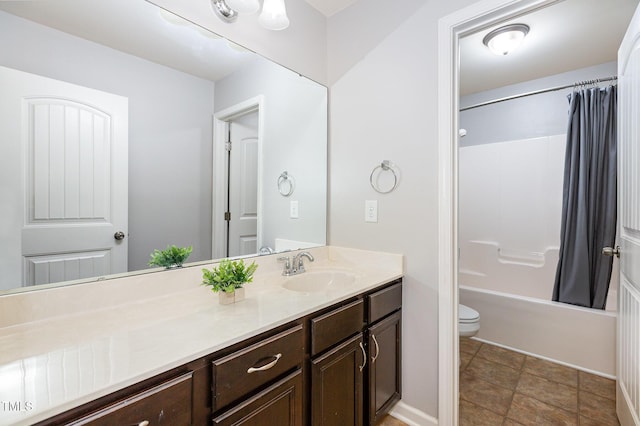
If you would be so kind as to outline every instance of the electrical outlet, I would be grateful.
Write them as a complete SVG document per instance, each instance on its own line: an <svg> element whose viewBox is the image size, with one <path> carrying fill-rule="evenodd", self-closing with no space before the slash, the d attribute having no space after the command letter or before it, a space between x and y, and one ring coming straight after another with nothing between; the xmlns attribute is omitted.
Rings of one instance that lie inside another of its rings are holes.
<svg viewBox="0 0 640 426"><path fill-rule="evenodd" d="M290 218L295 219L299 218L299 205L297 200L295 201L291 200L293 201L290 201Z"/></svg>
<svg viewBox="0 0 640 426"><path fill-rule="evenodd" d="M365 222L369 222L376 223L378 222L378 204L377 200L366 200L365 203Z"/></svg>

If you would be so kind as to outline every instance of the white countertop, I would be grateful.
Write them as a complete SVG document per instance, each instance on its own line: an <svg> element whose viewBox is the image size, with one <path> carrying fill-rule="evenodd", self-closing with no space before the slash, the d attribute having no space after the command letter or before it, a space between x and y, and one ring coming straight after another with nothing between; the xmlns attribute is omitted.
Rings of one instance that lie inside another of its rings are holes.
<svg viewBox="0 0 640 426"><path fill-rule="evenodd" d="M308 249L316 259L314 263L306 262L308 272L327 270L344 270L357 276L352 284L322 292L303 293L287 290L281 286L285 279L274 255L248 259L260 265L254 276L254 282L245 286L246 299L231 305L219 305L217 294L200 284L202 266L23 293L0 296L0 424L32 424L204 356L400 277L403 273L402 255L332 247Z"/></svg>

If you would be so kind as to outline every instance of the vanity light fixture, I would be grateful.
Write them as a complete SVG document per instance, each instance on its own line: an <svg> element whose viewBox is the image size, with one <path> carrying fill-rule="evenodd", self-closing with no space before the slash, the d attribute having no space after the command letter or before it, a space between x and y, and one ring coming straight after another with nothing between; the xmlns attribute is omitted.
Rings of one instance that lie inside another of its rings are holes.
<svg viewBox="0 0 640 426"><path fill-rule="evenodd" d="M211 0L211 4L217 16L221 18L224 22L230 23L235 21L239 14L249 14L257 12L260 7L260 0ZM284 0L263 0L262 11L258 20L261 26L267 29L274 30L282 30L288 27L290 22L286 13L286 9Z"/></svg>
<svg viewBox="0 0 640 426"><path fill-rule="evenodd" d="M489 49L493 53L497 55L507 55L518 47L522 42L531 28L525 24L510 24L496 29L490 32L483 38L483 42Z"/></svg>

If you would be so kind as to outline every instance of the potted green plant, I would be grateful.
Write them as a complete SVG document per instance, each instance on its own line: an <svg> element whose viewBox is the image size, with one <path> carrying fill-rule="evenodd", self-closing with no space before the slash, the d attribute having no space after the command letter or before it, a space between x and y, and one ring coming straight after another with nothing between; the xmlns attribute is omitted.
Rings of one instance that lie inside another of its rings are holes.
<svg viewBox="0 0 640 426"><path fill-rule="evenodd" d="M210 286L212 291L219 294L219 304L230 304L244 299L244 291L243 284L253 282L253 275L258 266L254 261L251 265L246 265L242 259L238 260L223 259L214 270L202 269L203 275L203 280L202 285Z"/></svg>
<svg viewBox="0 0 640 426"><path fill-rule="evenodd" d="M168 247L164 250L155 249L154 251L150 256L149 266L157 266L164 267L167 269L182 267L183 263L189 256L193 250L192 246L186 247L178 247L174 245Z"/></svg>

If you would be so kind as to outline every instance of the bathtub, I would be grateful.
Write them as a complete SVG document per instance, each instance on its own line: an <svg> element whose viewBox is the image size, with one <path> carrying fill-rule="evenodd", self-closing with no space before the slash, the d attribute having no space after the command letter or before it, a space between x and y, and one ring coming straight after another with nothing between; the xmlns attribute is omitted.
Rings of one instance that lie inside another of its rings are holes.
<svg viewBox="0 0 640 426"><path fill-rule="evenodd" d="M467 286L460 284L459 289L460 302L480 312L480 331L474 338L486 342L609 378L615 378L616 313L572 306L566 304ZM615 297L614 293L608 297Z"/></svg>
<svg viewBox="0 0 640 426"><path fill-rule="evenodd" d="M474 338L610 378L615 378L616 311L618 271L614 269L606 311L584 308L551 301L558 255L558 247L550 247L539 253L516 252L503 249L496 241L467 241L461 243L460 269L458 274L460 302L480 312L480 331Z"/></svg>

